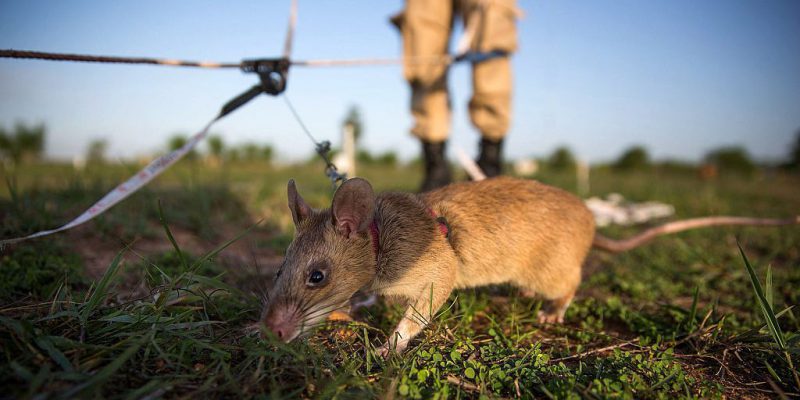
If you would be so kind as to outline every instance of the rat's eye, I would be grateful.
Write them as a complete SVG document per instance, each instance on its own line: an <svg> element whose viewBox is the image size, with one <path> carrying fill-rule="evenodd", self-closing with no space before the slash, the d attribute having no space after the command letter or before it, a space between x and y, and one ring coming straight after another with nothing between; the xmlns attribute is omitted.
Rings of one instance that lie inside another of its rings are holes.
<svg viewBox="0 0 800 400"><path fill-rule="evenodd" d="M327 284L329 280L330 268L329 263L325 260L321 260L309 264L306 277L306 286L312 288L322 287Z"/></svg>
<svg viewBox="0 0 800 400"><path fill-rule="evenodd" d="M323 271L314 269L310 273L308 279L308 286L317 286L324 282L326 277L326 275Z"/></svg>
<svg viewBox="0 0 800 400"><path fill-rule="evenodd" d="M314 284L319 283L324 279L324 273L318 270L314 270L311 274L309 278L309 282Z"/></svg>

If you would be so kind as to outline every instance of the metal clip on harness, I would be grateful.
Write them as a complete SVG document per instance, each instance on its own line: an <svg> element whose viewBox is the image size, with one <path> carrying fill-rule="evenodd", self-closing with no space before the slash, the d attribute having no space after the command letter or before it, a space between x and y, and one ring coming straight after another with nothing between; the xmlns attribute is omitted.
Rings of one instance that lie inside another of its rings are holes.
<svg viewBox="0 0 800 400"><path fill-rule="evenodd" d="M334 191L336 190L338 183L348 180L346 174L339 173L337 168L330 159L328 155L331 149L331 143L326 140L321 142L315 143L315 150L324 161L326 163L325 174L331 182Z"/></svg>

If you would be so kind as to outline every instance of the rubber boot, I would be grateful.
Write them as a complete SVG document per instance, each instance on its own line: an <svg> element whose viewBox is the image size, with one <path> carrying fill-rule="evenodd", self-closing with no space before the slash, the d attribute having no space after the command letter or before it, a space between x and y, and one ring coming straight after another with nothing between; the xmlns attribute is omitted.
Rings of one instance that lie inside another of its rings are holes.
<svg viewBox="0 0 800 400"><path fill-rule="evenodd" d="M482 137L480 144L480 155L477 161L477 163L488 179L502 174L502 150L503 138L497 141L493 141Z"/></svg>
<svg viewBox="0 0 800 400"><path fill-rule="evenodd" d="M452 176L450 167L445 157L445 152L446 142L433 143L433 142L422 141L422 145L423 149L425 166L425 177L419 192L426 192L449 184L452 180Z"/></svg>

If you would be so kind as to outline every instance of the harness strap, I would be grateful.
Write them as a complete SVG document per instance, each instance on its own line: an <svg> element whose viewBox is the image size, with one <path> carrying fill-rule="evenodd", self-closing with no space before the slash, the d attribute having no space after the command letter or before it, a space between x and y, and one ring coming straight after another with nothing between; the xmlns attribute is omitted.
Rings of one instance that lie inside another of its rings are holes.
<svg viewBox="0 0 800 400"><path fill-rule="evenodd" d="M429 213L434 219L438 224L440 232L448 239L450 239L450 228L448 223L445 217L437 215L433 209L427 208Z"/></svg>
<svg viewBox="0 0 800 400"><path fill-rule="evenodd" d="M377 219L373 219L372 223L371 223L369 228L372 244L373 249L375 256L376 262L377 262L379 251L379 230L377 224Z"/></svg>

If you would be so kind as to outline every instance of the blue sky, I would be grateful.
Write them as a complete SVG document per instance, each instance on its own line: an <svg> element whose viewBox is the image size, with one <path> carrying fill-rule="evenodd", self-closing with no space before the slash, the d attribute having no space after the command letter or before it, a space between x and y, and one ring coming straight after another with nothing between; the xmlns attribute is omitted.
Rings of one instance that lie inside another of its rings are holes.
<svg viewBox="0 0 800 400"><path fill-rule="evenodd" d="M632 144L644 144L656 158L698 159L712 147L742 145L760 159L784 158L800 124L800 2L792 0L608 1L521 1L519 6L526 14L520 24L520 52L513 57L515 78L514 118L507 146L509 157L544 156L561 144L569 145L583 160L598 161L613 159ZM10 127L16 122L45 122L49 128L48 154L66 159L83 152L93 138L108 138L113 156L126 158L162 149L168 137L177 132L191 133L202 127L228 99L254 84L257 78L232 70L203 70L157 67L0 60L0 125ZM280 55L285 32L289 1L228 2L208 1L5 1L0 2L0 48L226 61ZM408 112L408 89L397 66L347 68L296 68L291 71L287 94L315 136L338 143L340 123L351 103L361 107L366 127L363 145L374 151L396 151L406 158L416 155L419 145L407 132L412 122ZM399 1L300 1L294 52L295 59L375 57L397 57L400 51L400 37L387 20L404 5ZM313 150L281 100L264 96L232 114L213 129L232 144L252 140L272 143L285 158L307 157ZM479 136L469 124L465 108L471 91L469 66L456 66L450 74L454 108L452 142L474 154Z"/></svg>

